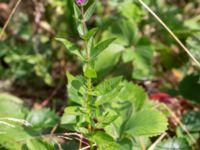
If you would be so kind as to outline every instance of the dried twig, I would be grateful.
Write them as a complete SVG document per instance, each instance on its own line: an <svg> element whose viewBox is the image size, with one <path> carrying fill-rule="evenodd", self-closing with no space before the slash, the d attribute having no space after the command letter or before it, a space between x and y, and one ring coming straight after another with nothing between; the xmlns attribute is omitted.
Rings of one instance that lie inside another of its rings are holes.
<svg viewBox="0 0 200 150"><path fill-rule="evenodd" d="M141 136L139 139L140 145L142 150L146 150L144 142L144 140Z"/></svg>
<svg viewBox="0 0 200 150"><path fill-rule="evenodd" d="M0 33L0 42L2 40L3 34L5 31L9 23L17 8L21 2L21 0L18 0L15 5L10 14L3 27Z"/></svg>
<svg viewBox="0 0 200 150"><path fill-rule="evenodd" d="M154 150L156 146L167 134L165 131L162 135L161 133L161 136L147 149L149 150Z"/></svg>
<svg viewBox="0 0 200 150"><path fill-rule="evenodd" d="M50 134L52 137L58 127L59 126L58 122L52 129L50 133Z"/></svg>
<svg viewBox="0 0 200 150"><path fill-rule="evenodd" d="M78 150L86 150L90 148L90 146L87 146L81 149ZM92 145L93 147L97 145L95 144Z"/></svg>
<svg viewBox="0 0 200 150"><path fill-rule="evenodd" d="M79 149L83 148L82 147L82 145L83 141L82 143L83 139L83 136L82 136L79 141Z"/></svg>

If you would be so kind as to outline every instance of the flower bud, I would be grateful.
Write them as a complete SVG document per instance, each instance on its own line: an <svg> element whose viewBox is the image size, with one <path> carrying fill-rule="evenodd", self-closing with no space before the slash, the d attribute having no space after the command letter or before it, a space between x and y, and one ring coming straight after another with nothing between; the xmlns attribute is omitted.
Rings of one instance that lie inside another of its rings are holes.
<svg viewBox="0 0 200 150"><path fill-rule="evenodd" d="M76 4L79 6L83 6L84 5L86 0L76 0Z"/></svg>

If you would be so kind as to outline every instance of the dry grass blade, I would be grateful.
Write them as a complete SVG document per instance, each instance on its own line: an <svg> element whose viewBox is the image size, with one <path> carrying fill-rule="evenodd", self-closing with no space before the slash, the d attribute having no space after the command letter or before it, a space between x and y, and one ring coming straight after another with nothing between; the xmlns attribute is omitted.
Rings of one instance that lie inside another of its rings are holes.
<svg viewBox="0 0 200 150"><path fill-rule="evenodd" d="M15 128L15 126L9 123L2 121L0 121L0 124L13 128Z"/></svg>
<svg viewBox="0 0 200 150"><path fill-rule="evenodd" d="M19 123L26 126L33 126L27 121L22 119L12 118L0 118L0 120L11 121L12 122Z"/></svg>
<svg viewBox="0 0 200 150"><path fill-rule="evenodd" d="M165 131L152 145L147 149L150 150L154 150L157 145L161 140L162 142L162 140L167 134Z"/></svg>
<svg viewBox="0 0 200 150"><path fill-rule="evenodd" d="M143 6L153 15L156 19L169 33L176 41L184 50L191 58L198 66L199 67L200 67L200 63L192 54L189 50L179 39L167 25L156 15L150 7L146 5L147 4L142 1L144 0L138 0L142 5Z"/></svg>
<svg viewBox="0 0 200 150"><path fill-rule="evenodd" d="M15 5L10 14L3 27L0 33L0 42L2 40L3 34L5 31L9 23L17 8L21 2L21 0L18 0Z"/></svg>
<svg viewBox="0 0 200 150"><path fill-rule="evenodd" d="M91 147L89 146L87 146L81 149L78 150L87 150ZM93 144L92 146L96 146L96 144Z"/></svg>

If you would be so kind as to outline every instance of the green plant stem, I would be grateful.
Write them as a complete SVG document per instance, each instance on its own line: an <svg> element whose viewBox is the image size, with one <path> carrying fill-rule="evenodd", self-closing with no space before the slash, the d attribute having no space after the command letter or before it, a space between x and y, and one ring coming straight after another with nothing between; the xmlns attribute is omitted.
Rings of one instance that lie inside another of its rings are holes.
<svg viewBox="0 0 200 150"><path fill-rule="evenodd" d="M82 20L83 30L84 36L86 34L87 30L87 28L84 16L84 9L82 5L81 8L81 12ZM86 59L88 62L90 58L90 54L89 49L87 43L87 42L88 41L84 40L85 49L86 53Z"/></svg>
<svg viewBox="0 0 200 150"><path fill-rule="evenodd" d="M87 100L86 104L88 109L89 109L89 113L88 114L90 117L90 124L88 125L88 129L90 133L91 135L93 131L92 123L93 121L92 114L92 110L90 108L91 103L92 105L91 101L91 97L90 94L92 91L92 82L91 78L87 78L86 89L87 87L87 98L86 102ZM89 65L90 59L90 48L88 46L88 41L86 40L84 40L85 49L86 57L86 64ZM86 34L87 30L87 28L84 16L84 10L83 6L81 6L81 9L82 23L84 36ZM92 150L94 149L93 142L90 142L90 149Z"/></svg>

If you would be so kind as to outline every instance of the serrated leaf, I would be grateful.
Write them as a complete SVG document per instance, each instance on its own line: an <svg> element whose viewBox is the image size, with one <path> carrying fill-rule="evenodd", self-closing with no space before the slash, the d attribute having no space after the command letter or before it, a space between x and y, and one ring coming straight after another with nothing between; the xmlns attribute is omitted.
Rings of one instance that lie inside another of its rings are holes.
<svg viewBox="0 0 200 150"><path fill-rule="evenodd" d="M176 138L172 139L166 140L162 142L156 146L155 150L192 150L192 149L191 145L190 147L186 139L182 138Z"/></svg>
<svg viewBox="0 0 200 150"><path fill-rule="evenodd" d="M97 128L98 127L99 128L103 128L111 123L119 116L117 112L111 109L107 109L102 115L97 118L98 122Z"/></svg>
<svg viewBox="0 0 200 150"><path fill-rule="evenodd" d="M115 88L110 92L104 95L98 97L95 103L96 106L102 105L107 103L110 104L114 102L115 101L119 100L118 95L121 88L122 87L118 86Z"/></svg>
<svg viewBox="0 0 200 150"><path fill-rule="evenodd" d="M67 40L62 38L56 38L56 40L62 42L66 48L70 51L70 53L74 54L80 58L81 60L85 60L84 59L82 55L79 50L74 44Z"/></svg>
<svg viewBox="0 0 200 150"><path fill-rule="evenodd" d="M95 1L86 11L84 15L85 22L86 21L88 21L93 14L95 10L96 6L96 5Z"/></svg>
<svg viewBox="0 0 200 150"><path fill-rule="evenodd" d="M96 102L95 100L95 105L97 106L102 105L106 103L110 103L110 104L115 101L118 100L119 100L118 97L119 92L121 88L120 83L120 82L122 78L123 77L116 77L108 80L106 80L98 85L98 86L95 87L94 91L94 95L98 96Z"/></svg>
<svg viewBox="0 0 200 150"><path fill-rule="evenodd" d="M101 94L99 95L104 95L110 92L115 88L116 88L118 84L119 84L122 79L122 77L114 77L114 78L106 80L101 83L95 87L94 91L97 93L99 94L97 95Z"/></svg>
<svg viewBox="0 0 200 150"><path fill-rule="evenodd" d="M91 58L94 59L96 57L104 50L116 39L114 38L110 38L112 39L108 39L102 42L101 42L98 44L93 48L92 47L91 54Z"/></svg>
<svg viewBox="0 0 200 150"><path fill-rule="evenodd" d="M156 110L143 110L145 111L138 112L133 114L130 119L126 122L124 129L124 131L128 134L132 136L148 136L146 137L156 136L160 134L166 130L167 128L167 120L165 116L160 112Z"/></svg>
<svg viewBox="0 0 200 150"><path fill-rule="evenodd" d="M140 110L144 104L144 103L147 98L147 96L143 88L135 84L131 83L125 83L124 87L121 91L119 95L119 98L124 101L125 100L130 101L133 105L134 106L136 111Z"/></svg>

